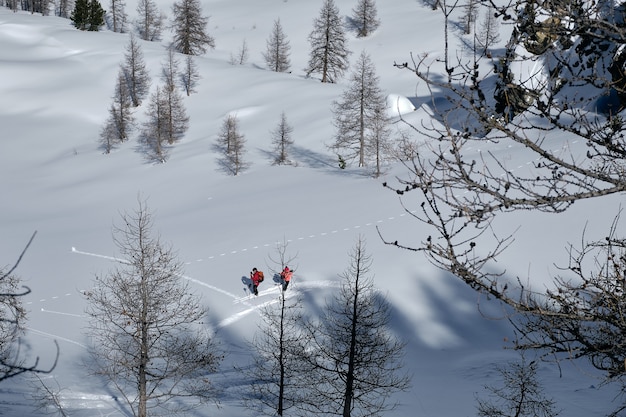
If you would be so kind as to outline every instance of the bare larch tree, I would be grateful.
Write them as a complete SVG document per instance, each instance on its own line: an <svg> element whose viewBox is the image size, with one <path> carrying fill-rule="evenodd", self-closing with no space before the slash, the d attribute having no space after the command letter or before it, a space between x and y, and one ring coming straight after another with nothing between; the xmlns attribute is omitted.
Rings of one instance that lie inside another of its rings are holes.
<svg viewBox="0 0 626 417"><path fill-rule="evenodd" d="M267 41L266 51L262 54L267 65L272 71L279 72L287 72L290 68L290 51L291 47L287 38L283 31L280 19L276 19L274 23L273 29Z"/></svg>
<svg viewBox="0 0 626 417"><path fill-rule="evenodd" d="M139 207L132 213L123 213L120 227L114 227L114 241L120 252L119 266L105 275L96 277L93 288L84 294L89 302L87 313L90 319L89 331L93 361L90 365L94 373L102 377L115 388L136 417L145 417L160 409L169 412L179 412L193 408L204 401L216 399L209 377L214 372L223 357L203 322L208 311L201 306L199 297L190 290L188 281L182 280L182 266L171 247L163 243L154 229L153 219L145 201L139 201Z"/></svg>
<svg viewBox="0 0 626 417"><path fill-rule="evenodd" d="M137 6L136 10L138 17L135 21L135 27L141 39L148 41L157 41L161 40L162 31L165 19L165 15L159 10L158 6L154 0L138 0Z"/></svg>
<svg viewBox="0 0 626 417"><path fill-rule="evenodd" d="M245 145L246 141L245 136L240 131L239 124L239 120L236 115L228 115L224 120L222 126L215 144L215 148L221 155L219 162L223 170L233 175L237 175L248 168L249 164L244 158L246 151Z"/></svg>
<svg viewBox="0 0 626 417"><path fill-rule="evenodd" d="M309 40L311 48L308 66L306 70L307 76L313 73L317 73L321 74L321 82L335 83L342 75L349 66L348 57L350 53L346 44L347 42L342 20L339 14L339 10L333 0L325 0L319 15L314 21L314 27L312 31L309 35Z"/></svg>
<svg viewBox="0 0 626 417"><path fill-rule="evenodd" d="M183 70L179 73L180 81L182 85L184 90L188 96L192 93L196 92L195 88L197 87L198 82L201 77L199 73L197 65L194 60L194 55L186 55Z"/></svg>
<svg viewBox="0 0 626 417"><path fill-rule="evenodd" d="M150 87L150 78L141 47L138 41L133 34L131 34L124 58L124 62L120 64L126 80L128 90L134 107L139 106L144 98L148 95Z"/></svg>
<svg viewBox="0 0 626 417"><path fill-rule="evenodd" d="M357 29L358 37L364 37L368 36L378 28L380 24L377 14L377 10L375 0L359 0L356 6L353 10L352 20Z"/></svg>
<svg viewBox="0 0 626 417"><path fill-rule="evenodd" d="M369 160L369 156L377 153L370 147L371 143L368 139L374 134L383 132L376 123L385 123L386 101L379 84L379 79L376 74L374 65L367 53L363 51L359 57L350 78L350 83L342 94L340 101L333 101L334 124L337 130L334 136L334 142L329 148L341 156L343 160L349 163L356 161L359 167L365 166ZM379 134L375 137L381 141L385 139L383 135Z"/></svg>
<svg viewBox="0 0 626 417"><path fill-rule="evenodd" d="M174 31L172 45L175 50L186 55L200 55L206 52L208 48L215 49L215 40L207 32L208 17L203 16L201 4L199 0L181 0L174 3L172 7L173 18L171 26Z"/></svg>
<svg viewBox="0 0 626 417"><path fill-rule="evenodd" d="M364 238L360 236L350 256L351 264L341 276L341 288L325 307L321 319L308 321L305 325L308 335L307 350L301 354L311 362L312 370L302 377L307 380L307 394L299 407L313 415L340 415L344 417L379 416L386 411L394 409L396 405L389 397L394 393L409 387L409 376L402 370L403 364L404 344L390 331L390 306L383 296L375 290L370 272L372 260L366 249Z"/></svg>
<svg viewBox="0 0 626 417"><path fill-rule="evenodd" d="M284 110L281 114L281 118L279 123L271 133L275 156L274 160L274 164L279 165L291 164L289 157L290 150L294 143L292 136L293 128L288 122Z"/></svg>
<svg viewBox="0 0 626 417"><path fill-rule="evenodd" d="M128 140L128 136L133 126L134 118L131 111L132 105L132 101L125 73L122 68L119 70L112 103L109 108L109 115L102 129L100 136L100 141L102 146L107 154L111 152L115 145Z"/></svg>

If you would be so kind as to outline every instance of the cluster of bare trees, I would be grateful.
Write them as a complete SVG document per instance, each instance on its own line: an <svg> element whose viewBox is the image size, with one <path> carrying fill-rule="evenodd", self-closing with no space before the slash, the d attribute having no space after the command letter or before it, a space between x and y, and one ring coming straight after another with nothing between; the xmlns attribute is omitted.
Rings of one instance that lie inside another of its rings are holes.
<svg viewBox="0 0 626 417"><path fill-rule="evenodd" d="M120 253L117 266L105 274L96 276L92 288L84 292L88 305L90 352L89 370L116 390L129 413L137 417L144 417L157 413L185 413L209 401L218 403L219 393L212 381L225 355L204 322L208 312L183 276L182 266L171 246L163 241L154 228L153 216L144 200L139 200L138 208L130 213L123 213L119 225L113 228L114 241ZM282 296L278 305L268 305L263 311L260 331L251 342L255 362L241 370L248 379L244 403L263 414L326 415L358 416L379 415L396 407L389 395L409 388L410 376L403 369L404 342L391 332L389 303L375 290L370 272L372 260L366 249L364 239L360 236L350 256L350 266L342 273L340 290L327 302L322 317L304 316L300 298ZM24 311L18 300L29 292L28 288L19 289L19 280L13 274L23 254L17 264L0 275L1 293L0 299L0 381L25 373L48 373L53 369L39 369L37 359L33 365L24 365L15 346L23 325ZM68 415L60 398L61 388L37 378L35 398L38 408L51 406L61 415ZM287 243L278 244L277 271L295 263L296 257L286 255Z"/></svg>
<svg viewBox="0 0 626 417"><path fill-rule="evenodd" d="M344 417L368 415L377 416L396 407L389 397L394 393L408 388L410 376L402 370L404 343L389 331L390 310L386 299L375 290L370 272L372 260L367 252L364 239L360 236L350 256L350 265L341 276L341 288L326 304L321 318L302 315L302 302L296 297L282 297L278 306L264 309L262 330L251 342L253 351L258 352L252 365L244 371L253 381L252 390L244 392L248 406L265 415L283 415L287 412L293 415L340 415ZM279 252L284 255L285 245L279 246ZM283 255L281 265L286 265Z"/></svg>
<svg viewBox="0 0 626 417"><path fill-rule="evenodd" d="M215 47L215 40L206 31L208 20L203 14L198 0L181 0L173 4L171 25L174 35L162 73L165 85L159 87L150 95L144 124L136 126L134 112L148 96L151 88L151 80L139 41L160 41L166 17L153 0L140 0L137 4L137 18L133 24L139 40L131 33L125 57L117 77L108 116L100 132L100 141L105 153L109 153L118 145L128 140L135 129L139 130L138 135L150 160L165 162L172 145L181 139L188 128L189 120L177 87L182 87L188 96L194 91L200 77L193 57ZM356 160L359 167L372 165L373 176L379 176L392 153L390 141L389 120L385 110L385 99L380 89L373 64L364 50L351 79L352 84L344 93L341 101L333 103L337 132L334 143L328 147L338 155L340 167L344 168ZM309 36L311 51L306 74L319 73L323 82L335 82L348 69L350 52L347 48L346 27L333 0L324 0L319 17L314 20L314 27ZM225 120L215 148L221 153L220 164L225 171L236 175L250 166L244 159L245 137L238 133L238 121L234 115ZM263 57L269 69L278 72L290 72L290 44L277 18L270 34ZM368 36L380 26L374 0L359 0L350 19L351 25L360 37ZM276 164L291 164L288 152L293 143L292 130L283 112L279 126L271 132ZM129 29L124 0L111 0L106 18L111 30L122 33ZM245 38L240 53L230 58L233 64L244 64L249 54ZM182 53L186 57L182 71L174 52Z"/></svg>
<svg viewBox="0 0 626 417"><path fill-rule="evenodd" d="M194 91L199 75L191 54L186 56L185 64L182 72L179 68L180 64L174 51L169 49L166 61L162 65L161 78L163 82L150 97L147 109L146 119L139 136L147 147L147 155L151 159L163 162L167 159L167 147L180 140L188 128L189 121L179 89L181 87L189 94ZM140 44L135 37L131 35L124 61L120 66L112 103L109 110L109 116L101 132L100 139L106 154L110 153L114 146L127 140L134 126L133 109L140 106L150 91L151 78L147 69Z"/></svg>
<svg viewBox="0 0 626 417"><path fill-rule="evenodd" d="M516 234L502 233L494 226L494 219L521 211L532 210L556 214L564 212L576 202L606 196L623 194L626 190L626 125L620 113L625 106L623 45L626 40L626 33L612 6L600 12L595 2L585 1L573 2L526 2L499 7L491 3L494 16L515 23L510 38L500 56L477 55L445 61L446 79L437 77L432 67L440 63L426 55L414 55L411 61L397 66L415 74L429 89L449 101L445 111L436 108L434 121L413 127L418 134L431 140L406 163L408 175L389 187L404 199L408 213L430 229L417 239L386 239L389 244L424 254L436 265L456 276L472 288L514 308L519 314L510 318L519 335L514 347L523 350L535 350L557 360L585 359L612 382L626 390L626 345L622 337L626 329L623 312L626 307L626 244L618 216L603 238L588 239L584 236L578 245L562 242L569 250L569 265L563 265L549 290L529 287L521 277L508 277L497 262L512 243ZM532 163L527 171L514 170L501 156L488 151L491 143L504 143L513 151L532 152ZM626 404L622 404L613 415L624 415ZM477 142L484 151L478 154L472 149ZM438 4L445 11L445 1Z"/></svg>
<svg viewBox="0 0 626 417"><path fill-rule="evenodd" d="M238 175L250 167L251 163L245 159L246 149L246 141L245 136L240 131L239 119L236 114L230 114L224 119L219 133L215 143L214 148L220 156L218 160L223 171L233 175ZM293 128L287 120L286 113L282 111L279 122L275 129L270 132L274 156L273 164L278 165L288 165L292 164L290 156L294 141L292 136Z"/></svg>
<svg viewBox="0 0 626 417"><path fill-rule="evenodd" d="M383 170L383 164L393 155L389 125L389 119L386 108L386 99L379 86L379 80L375 72L374 66L368 54L364 50L358 59L348 87L343 93L340 101L333 102L333 111L336 130L334 141L330 148L336 152L341 160L349 163L356 160L359 167L365 167L367 162L373 162L375 177L379 177Z"/></svg>

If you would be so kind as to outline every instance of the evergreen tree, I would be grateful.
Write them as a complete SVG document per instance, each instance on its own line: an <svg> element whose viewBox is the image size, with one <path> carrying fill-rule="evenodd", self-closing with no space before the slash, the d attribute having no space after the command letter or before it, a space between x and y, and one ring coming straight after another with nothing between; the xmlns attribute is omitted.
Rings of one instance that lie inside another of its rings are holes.
<svg viewBox="0 0 626 417"><path fill-rule="evenodd" d="M276 129L271 132L272 136L272 142L274 146L274 152L276 156L274 160L274 164L279 165L290 164L289 155L290 149L294 142L292 138L293 128L288 122L284 110L281 114L281 119Z"/></svg>
<svg viewBox="0 0 626 417"><path fill-rule="evenodd" d="M186 55L183 71L180 74L180 79L187 96L194 92L200 77L197 67L195 63L193 55Z"/></svg>
<svg viewBox="0 0 626 417"><path fill-rule="evenodd" d="M136 29L141 39L149 41L160 41L165 17L158 8L158 6L154 0L138 0L136 11L139 16L135 22Z"/></svg>
<svg viewBox="0 0 626 417"><path fill-rule="evenodd" d="M243 158L245 151L245 137L239 131L239 123L238 118L234 115L229 115L224 121L216 142L216 149L220 152L222 156L219 161L224 170L234 175L238 175L241 171L246 169L249 165Z"/></svg>
<svg viewBox="0 0 626 417"><path fill-rule="evenodd" d="M122 65L122 69L126 80L133 106L138 107L149 92L150 84L150 77L145 62L140 44L135 37L131 34L129 42L126 49L125 61Z"/></svg>
<svg viewBox="0 0 626 417"><path fill-rule="evenodd" d="M373 136L378 140L385 140L384 129L379 125L384 122L385 98L379 86L379 80L375 73L375 68L368 54L364 50L358 59L350 80L350 85L342 94L341 100L333 102L334 123L336 128L335 141L331 148L340 155L347 162L357 160L359 168L367 164L368 155L372 153L372 143L367 139ZM382 143L375 144L378 150L382 148Z"/></svg>
<svg viewBox="0 0 626 417"><path fill-rule="evenodd" d="M106 12L102 7L98 0L90 0L89 5L89 17L87 31L99 31L99 28L105 24L105 16Z"/></svg>
<svg viewBox="0 0 626 417"><path fill-rule="evenodd" d="M283 33L282 26L279 19L275 20L273 30L267 42L267 48L263 55L264 58L267 65L272 71L279 72L285 72L289 71L290 65L290 46L285 34Z"/></svg>
<svg viewBox="0 0 626 417"><path fill-rule="evenodd" d="M314 21L314 27L309 36L309 40L311 47L309 62L306 70L308 76L312 73L317 72L321 74L321 81L333 83L338 79L349 66L348 57L350 53L347 48L346 43L346 37L339 11L333 0L325 0L319 16Z"/></svg>
<svg viewBox="0 0 626 417"><path fill-rule="evenodd" d="M89 0L76 0L74 8L70 16L70 19L73 23L76 28L80 30L86 30L88 26L89 18Z"/></svg>
<svg viewBox="0 0 626 417"><path fill-rule="evenodd" d="M353 15L352 20L357 28L359 38L360 37L366 37L376 30L380 24L380 22L377 16L377 10L375 0L359 0L355 9L353 9Z"/></svg>
<svg viewBox="0 0 626 417"><path fill-rule="evenodd" d="M205 53L208 48L215 48L215 41L207 32L208 18L202 15L201 4L199 0L181 0L174 3L172 8L173 14L173 19L172 26L174 31L173 44L174 49L186 55L199 55Z"/></svg>
<svg viewBox="0 0 626 417"><path fill-rule="evenodd" d="M70 18L76 28L80 30L94 31L98 31L101 26L105 23L104 20L105 12L98 0L77 0L73 11Z"/></svg>

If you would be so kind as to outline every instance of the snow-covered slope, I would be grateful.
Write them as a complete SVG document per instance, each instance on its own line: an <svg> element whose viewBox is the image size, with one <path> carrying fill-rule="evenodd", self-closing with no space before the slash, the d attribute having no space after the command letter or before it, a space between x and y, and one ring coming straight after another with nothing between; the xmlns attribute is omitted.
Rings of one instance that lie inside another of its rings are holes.
<svg viewBox="0 0 626 417"><path fill-rule="evenodd" d="M407 340L406 368L414 377L411 391L397 395L402 404L393 415L454 417L474 415L474 395L486 383L495 383L492 365L517 356L503 348L513 335L506 321L490 319L503 316L499 306L480 299L485 318L478 310L476 294L451 277L433 268L421 255L383 245L378 230L387 238L415 241L430 232L405 212L395 196L380 184L404 173L402 166L394 166L384 178L375 180L356 169L338 170L335 156L326 150L333 134L330 102L340 96L344 84L327 85L303 75L308 57L307 37L322 2L290 0L204 0L203 5L217 48L196 60L202 77L197 93L185 99L191 127L165 164L146 163L135 139L106 156L98 146L98 134L107 115L116 76L129 36L105 31L90 33L76 31L68 20L0 10L0 249L2 266L14 263L34 230L38 233L17 271L33 292L25 298L30 313L26 338L29 356L41 355L41 367L50 365L56 339L61 349L60 361L52 375L64 389L62 398L71 416L123 415L112 391L86 372L85 302L80 293L92 285L94 275L108 272L118 255L110 232L120 213L135 210L138 199L147 199L161 237L172 244L185 264L185 276L210 308L210 324L229 354L216 380L225 390L220 410L210 406L199 410L198 415L246 416L232 386L239 380L232 365L247 363L251 354L244 343L258 330L258 306L277 300L277 292L266 279L258 299L246 300L241 278L255 266L268 271L276 242L289 242L288 250L297 256L297 271L289 294L306 293L309 300L321 301L335 290L339 274L349 265L348 253L359 234L365 237L374 262L375 283L394 305L394 330ZM378 1L381 28L368 39L349 37L354 59L365 48L377 67L383 90L403 103L403 113L415 105L418 109L403 116L415 123L427 114L420 106L429 100L426 92L409 72L393 68L393 61L407 61L412 53L429 53L434 60L442 49L442 16L413 0ZM554 260L565 260L563 240L575 241L588 217L597 230L616 213L617 199L582 203L564 216L519 215L502 220L508 228L521 227L519 239L502 259L511 274L547 277ZM612 396L591 386L596 382L578 370L567 367L561 379L556 368L542 368L548 395L553 395L570 417L597 415L612 406L602 403ZM212 146L225 115L236 114L247 143L250 169L235 178L221 172ZM265 69L261 55L275 19L279 17L292 46L292 74L276 74ZM270 132L278 123L283 110L294 129L293 167L272 166ZM2 384L5 416L32 415L26 380L14 379ZM167 38L161 43L141 43L155 87L159 82L160 65L165 59ZM245 39L252 56L243 67L227 63ZM530 156L503 148L512 164L526 165ZM336 0L343 15L350 15L354 1ZM127 2L127 12L134 17L135 2ZM140 107L136 114L140 121L145 110Z"/></svg>

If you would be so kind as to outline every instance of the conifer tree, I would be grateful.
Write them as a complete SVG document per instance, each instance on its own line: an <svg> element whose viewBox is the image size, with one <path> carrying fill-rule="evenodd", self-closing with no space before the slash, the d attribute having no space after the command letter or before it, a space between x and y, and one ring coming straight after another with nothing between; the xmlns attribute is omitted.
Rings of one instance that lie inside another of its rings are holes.
<svg viewBox="0 0 626 417"><path fill-rule="evenodd" d="M555 417L559 416L559 410L555 409L556 404L554 400L546 396L544 388L537 377L538 365L536 361L529 362L522 356L521 361L510 363L507 367L497 366L496 369L500 375L501 385L497 387L489 386L484 387L490 392L489 398L477 398L477 417Z"/></svg>
<svg viewBox="0 0 626 417"><path fill-rule="evenodd" d="M73 23L76 28L80 30L86 30L88 24L89 14L89 0L76 0L74 8L71 14L70 19Z"/></svg>
<svg viewBox="0 0 626 417"><path fill-rule="evenodd" d="M181 96L176 88L170 90L169 86L165 85L158 87L151 97L147 112L147 120L144 124L144 128L142 134L143 141L148 145L150 158L162 162L166 162L168 155L168 147L182 138L188 128L189 120Z"/></svg>
<svg viewBox="0 0 626 417"><path fill-rule="evenodd" d="M239 119L234 115L228 115L226 119L224 120L216 142L216 148L222 155L219 161L223 169L227 172L233 175L237 175L248 167L249 163L246 162L243 157L246 151L245 146L246 141L244 135L239 132Z"/></svg>
<svg viewBox="0 0 626 417"><path fill-rule="evenodd" d="M147 146L149 159L164 163L167 159L167 151L164 145L167 140L165 123L166 124L165 116L166 110L166 105L162 86L157 86L153 94L151 95L147 110L147 119L144 123L143 129L141 133L141 139Z"/></svg>
<svg viewBox="0 0 626 417"><path fill-rule="evenodd" d="M118 75L113 98L113 102L109 109L109 116L101 132L100 139L106 153L109 153L115 145L128 139L128 135L132 127L133 119L131 110L132 101L124 73L121 69Z"/></svg>
<svg viewBox="0 0 626 417"><path fill-rule="evenodd" d="M302 319L300 309L301 300L281 296L277 306L273 303L267 306L261 310L262 324L260 330L255 336L251 344L251 351L254 352L252 366L244 371L252 382L243 394L246 406L262 414L283 416L288 411L299 406L303 402L302 395L306 390L301 386L302 380L301 375L309 369L309 365L302 360L302 352L306 347L306 337L300 326Z"/></svg>
<svg viewBox="0 0 626 417"><path fill-rule="evenodd" d="M165 102L163 120L164 118L164 135L169 145L173 144L181 139L189 128L189 121L182 97L176 88L170 88L169 86L165 86L163 90Z"/></svg>
<svg viewBox="0 0 626 417"><path fill-rule="evenodd" d="M85 294L89 303L87 313L90 319L91 353L93 360L90 364L93 373L105 378L120 393L119 400L130 408L134 417L146 417L160 412L168 415L185 413L203 402L214 398L214 391L209 380L209 374L214 372L223 357L202 322L208 311L202 306L199 298L189 287L188 281L181 279L182 269L174 251L155 234L152 216L145 202L140 201L138 210L123 214L120 227L114 227L114 241L125 261L103 276L97 276L93 288ZM199 401L174 401L193 397Z"/></svg>
<svg viewBox="0 0 626 417"><path fill-rule="evenodd" d="M70 18L76 28L80 30L93 31L98 31L101 26L105 23L104 18L105 12L98 0L77 0L73 11Z"/></svg>
<svg viewBox="0 0 626 417"><path fill-rule="evenodd" d="M477 0L466 0L467 2L464 7L463 24L463 28L464 34L470 34L475 24L477 17L479 4Z"/></svg>
<svg viewBox="0 0 626 417"><path fill-rule="evenodd" d="M104 18L106 13L98 0L89 0L89 17L87 31L98 31L100 27L106 23Z"/></svg>
<svg viewBox="0 0 626 417"><path fill-rule="evenodd" d="M375 137L377 141L385 141L384 126L385 105L385 98L379 86L379 80L375 72L374 66L368 54L364 50L357 61L356 66L350 78L350 84L342 94L341 101L333 101L334 124L337 129L331 149L338 153L346 162L357 161L359 167L365 166L368 161L368 156L372 153L376 154L376 150L372 149L373 144L377 150L382 149L382 143L373 143L367 139Z"/></svg>
<svg viewBox="0 0 626 417"><path fill-rule="evenodd" d="M355 9L353 9L353 15L352 20L357 28L358 36L361 37L366 37L376 30L380 24L380 21L377 16L377 10L375 0L359 0Z"/></svg>
<svg viewBox="0 0 626 417"><path fill-rule="evenodd" d="M165 16L158 8L158 6L154 0L138 0L136 11L139 17L136 19L135 24L136 29L141 39L148 41L159 41L161 38Z"/></svg>
<svg viewBox="0 0 626 417"><path fill-rule="evenodd" d="M271 131L275 155L274 164L279 165L290 164L289 155L290 149L294 142L292 138L293 128L288 122L284 110L281 114L281 119L275 130Z"/></svg>
<svg viewBox="0 0 626 417"><path fill-rule="evenodd" d="M169 91L173 91L176 87L176 81L178 73L179 62L176 57L175 52L169 47L168 52L167 61L163 63L161 77L166 87Z"/></svg>
<svg viewBox="0 0 626 417"><path fill-rule="evenodd" d="M231 54L231 55L229 63L232 65L243 65L247 62L249 55L249 50L248 48L246 39L244 38L242 42L242 44L237 54L235 55Z"/></svg>
<svg viewBox="0 0 626 417"><path fill-rule="evenodd" d="M172 25L174 33L172 44L175 50L186 55L200 55L206 52L207 48L215 48L215 40L208 34L207 30L208 18L202 15L202 10L200 0L180 0L172 5L173 18Z"/></svg>
<svg viewBox="0 0 626 417"><path fill-rule="evenodd" d="M127 30L128 17L125 10L126 4L124 0L110 0L109 10L107 14L108 21L110 30L120 33L125 33Z"/></svg>
<svg viewBox="0 0 626 417"><path fill-rule="evenodd" d="M296 409L305 400L302 396L306 391L306 384L302 386L305 380L302 376L310 370L310 364L303 360L302 352L306 349L307 343L306 334L301 327L302 319L302 301L297 295L289 296L285 292L277 304L271 303L261 310L261 331L256 334L250 344L253 358L251 365L241 370L251 382L250 386L246 386L243 395L246 405L259 414L283 416L289 410ZM277 256L268 260L274 265L274 277L288 265L293 271L296 256L287 256L287 242L283 241L276 244Z"/></svg>
<svg viewBox="0 0 626 417"><path fill-rule="evenodd" d="M60 17L66 18L70 18L71 16L72 5L75 4L70 0L59 0L58 2L57 11L57 15ZM17 1L14 2L17 4Z"/></svg>
<svg viewBox="0 0 626 417"><path fill-rule="evenodd" d="M391 131L389 123L389 119L385 107L378 106L373 109L373 115L371 121L371 127L367 139L367 145L368 153L374 164L372 172L373 176L377 179L384 172L384 163L390 159L394 154L394 150L391 141Z"/></svg>
<svg viewBox="0 0 626 417"><path fill-rule="evenodd" d="M339 11L333 0L325 0L319 15L314 21L314 27L309 36L309 40L311 47L309 62L306 71L308 76L313 73L316 72L321 74L321 82L328 82L333 83L340 78L349 65L348 58L350 53L346 45L346 37Z"/></svg>
<svg viewBox="0 0 626 417"><path fill-rule="evenodd" d="M274 23L273 29L267 42L267 46L266 50L263 54L263 56L267 65L272 71L279 72L287 72L290 68L290 46L286 36L283 31L279 18Z"/></svg>
<svg viewBox="0 0 626 417"><path fill-rule="evenodd" d="M133 106L137 107L148 94L150 86L150 77L145 62L140 44L135 37L131 34L129 42L126 49L125 61L122 65L122 69L126 80Z"/></svg>
<svg viewBox="0 0 626 417"><path fill-rule="evenodd" d="M377 416L394 408L396 404L388 398L395 392L405 390L409 385L409 377L401 371L405 344L390 332L390 305L375 289L370 273L372 262L371 256L367 253L364 238L360 236L350 254L351 264L341 275L341 288L326 304L320 320L305 322L307 346L302 353L303 359L309 360L311 367L302 377L306 382L306 393L298 406L308 415L337 415L345 417L360 416Z"/></svg>
<svg viewBox="0 0 626 417"><path fill-rule="evenodd" d="M489 48L500 41L499 30L499 22L496 16L496 9L490 4L487 8L480 23L479 29L475 36L476 41L481 50L482 55L487 55Z"/></svg>
<svg viewBox="0 0 626 417"><path fill-rule="evenodd" d="M191 93L196 92L195 88L200 78L197 66L195 63L193 55L186 55L184 66L183 70L180 73L180 80L183 87L188 97Z"/></svg>

